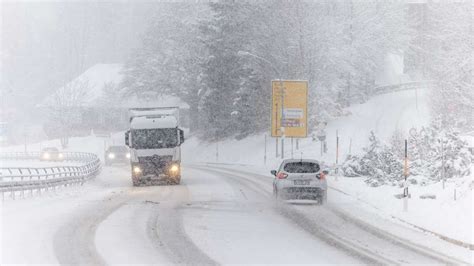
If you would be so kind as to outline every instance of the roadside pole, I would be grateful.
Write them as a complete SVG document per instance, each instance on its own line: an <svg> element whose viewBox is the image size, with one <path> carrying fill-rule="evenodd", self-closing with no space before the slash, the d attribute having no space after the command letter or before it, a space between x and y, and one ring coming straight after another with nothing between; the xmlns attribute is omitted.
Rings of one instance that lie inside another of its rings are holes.
<svg viewBox="0 0 474 266"><path fill-rule="evenodd" d="M408 175L408 166L407 147L407 139L405 139L404 156L404 204L403 208L404 212L407 212L408 208L408 199L409 195L407 179Z"/></svg>
<svg viewBox="0 0 474 266"><path fill-rule="evenodd" d="M336 168L335 173L336 171L336 177L338 173L338 165L339 149L339 141L338 130L336 130Z"/></svg>
<svg viewBox="0 0 474 266"><path fill-rule="evenodd" d="M267 136L265 133L264 138L264 165L266 165L267 159Z"/></svg>
<svg viewBox="0 0 474 266"><path fill-rule="evenodd" d="M281 140L281 159L284 159L284 137L282 137Z"/></svg>
<svg viewBox="0 0 474 266"><path fill-rule="evenodd" d="M283 81L281 78L281 74L279 73L280 78L279 79L281 94L281 112L280 123L282 139L281 150L281 158L284 159L284 146L285 132L285 128L283 123L285 114L284 113L284 95L285 91L284 88Z"/></svg>
<svg viewBox="0 0 474 266"><path fill-rule="evenodd" d="M347 154L351 155L352 139L353 138L350 138L349 151L349 153Z"/></svg>
<svg viewBox="0 0 474 266"><path fill-rule="evenodd" d="M291 137L291 157L293 160L294 156L294 139L295 138Z"/></svg>
<svg viewBox="0 0 474 266"><path fill-rule="evenodd" d="M216 141L216 162L218 162L219 155L219 151L218 144Z"/></svg>
<svg viewBox="0 0 474 266"><path fill-rule="evenodd" d="M278 145L279 140L278 137L275 137L276 150L275 151L275 158L278 158L279 154L278 153L279 148Z"/></svg>
<svg viewBox="0 0 474 266"><path fill-rule="evenodd" d="M445 140L441 139L441 151L442 167L441 171L442 175L442 185L443 191L445 188L445 183L446 179L445 176L445 156L444 145L444 141Z"/></svg>
<svg viewBox="0 0 474 266"><path fill-rule="evenodd" d="M276 103L275 114L275 139L276 143L275 141L276 147L275 156L277 159L279 155L278 153L279 149L278 144L279 141L277 129L278 121L278 103Z"/></svg>

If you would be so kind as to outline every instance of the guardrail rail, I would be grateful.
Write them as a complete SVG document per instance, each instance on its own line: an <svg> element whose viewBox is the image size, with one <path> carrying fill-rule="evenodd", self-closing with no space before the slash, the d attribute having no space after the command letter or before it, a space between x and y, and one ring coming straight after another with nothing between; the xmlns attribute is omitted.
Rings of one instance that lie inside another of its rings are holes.
<svg viewBox="0 0 474 266"><path fill-rule="evenodd" d="M5 198L7 192L14 200L18 191L23 198L28 190L32 196L34 190L40 194L44 190L48 191L50 189L54 190L58 187L79 184L81 185L88 180L96 176L101 171L101 162L97 155L91 153L73 152L63 152L64 158L61 162L76 162L81 164L78 166L71 166L63 165L43 167L0 167L0 193L3 201ZM13 160L39 160L41 152L7 152L5 153L0 153L0 161Z"/></svg>

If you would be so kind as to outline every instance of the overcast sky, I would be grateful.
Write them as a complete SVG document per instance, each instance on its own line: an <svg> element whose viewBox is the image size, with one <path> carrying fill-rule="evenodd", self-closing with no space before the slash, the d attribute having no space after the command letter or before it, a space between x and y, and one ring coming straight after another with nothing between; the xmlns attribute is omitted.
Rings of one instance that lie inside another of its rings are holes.
<svg viewBox="0 0 474 266"><path fill-rule="evenodd" d="M0 86L2 93L2 107L15 105L19 102L33 103L40 97L50 93L91 66L97 63L123 63L133 50L140 45L140 39L147 27L149 20L157 8L156 4L148 2L97 2L93 1L45 2L41 1L13 2L1 2L1 68L2 74Z"/></svg>

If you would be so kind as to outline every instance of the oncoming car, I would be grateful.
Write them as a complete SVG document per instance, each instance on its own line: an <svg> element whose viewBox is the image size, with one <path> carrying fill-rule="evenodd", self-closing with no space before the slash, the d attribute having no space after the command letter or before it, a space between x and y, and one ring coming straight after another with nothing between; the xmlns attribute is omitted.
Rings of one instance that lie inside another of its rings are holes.
<svg viewBox="0 0 474 266"><path fill-rule="evenodd" d="M271 172L275 177L273 183L273 195L278 199L288 200L299 199L304 199L315 200L320 204L326 203L327 197L327 185L326 176L329 171L322 171L319 162L315 160L305 159L287 159L282 162L278 170L272 170Z"/></svg>
<svg viewBox="0 0 474 266"><path fill-rule="evenodd" d="M129 163L130 161L130 152L127 146L109 146L105 153L105 163L106 165L110 165L113 163Z"/></svg>
<svg viewBox="0 0 474 266"><path fill-rule="evenodd" d="M43 148L40 154L40 158L38 158L42 161L63 161L64 159L64 154L59 151L58 148L54 147L45 147L47 148Z"/></svg>

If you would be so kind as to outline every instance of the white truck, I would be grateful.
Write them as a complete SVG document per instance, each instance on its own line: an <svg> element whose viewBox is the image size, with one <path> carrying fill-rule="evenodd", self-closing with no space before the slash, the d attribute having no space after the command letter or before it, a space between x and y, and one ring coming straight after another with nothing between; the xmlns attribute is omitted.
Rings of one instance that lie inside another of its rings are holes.
<svg viewBox="0 0 474 266"><path fill-rule="evenodd" d="M181 177L181 153L180 146L184 141L184 135L183 130L179 128L179 107L160 107L158 108L135 108L129 109L129 114L130 128L125 134L125 143L130 149L130 159L133 185L138 186L144 184L179 184Z"/></svg>

